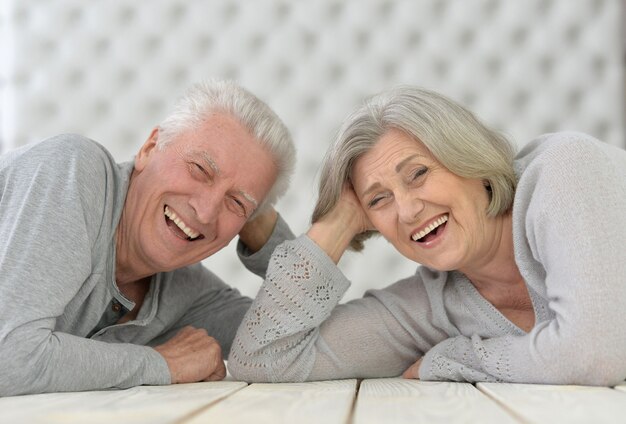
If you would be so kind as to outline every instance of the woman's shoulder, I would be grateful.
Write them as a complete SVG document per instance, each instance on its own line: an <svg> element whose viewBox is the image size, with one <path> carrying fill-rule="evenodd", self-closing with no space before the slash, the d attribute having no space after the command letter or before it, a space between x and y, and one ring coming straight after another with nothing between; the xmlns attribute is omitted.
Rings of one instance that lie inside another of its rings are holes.
<svg viewBox="0 0 626 424"><path fill-rule="evenodd" d="M626 157L626 151L603 142L592 136L581 132L567 131L541 135L528 143L521 149L515 159L515 167L519 176L530 166L550 166L551 168L563 166L570 166L582 162L588 163L597 160L602 161L609 156Z"/></svg>
<svg viewBox="0 0 626 424"><path fill-rule="evenodd" d="M626 168L626 151L620 148L601 141L589 135L578 132L559 132L543 135L531 141L521 149L514 162L515 171L518 177L518 184L517 193L525 188L534 190L541 186L557 188L571 185L576 181L598 177L599 175L622 174Z"/></svg>
<svg viewBox="0 0 626 424"><path fill-rule="evenodd" d="M586 134L575 132L563 132L544 135L532 141L521 150L515 161L515 168L518 178L513 210L516 222L521 223L528 221L529 216L541 217L540 221L545 222L546 215L562 213L564 209L571 210L571 205L576 202L599 204L614 195L608 195L607 191L618 193L621 197L626 191L626 151L617 147L600 141Z"/></svg>

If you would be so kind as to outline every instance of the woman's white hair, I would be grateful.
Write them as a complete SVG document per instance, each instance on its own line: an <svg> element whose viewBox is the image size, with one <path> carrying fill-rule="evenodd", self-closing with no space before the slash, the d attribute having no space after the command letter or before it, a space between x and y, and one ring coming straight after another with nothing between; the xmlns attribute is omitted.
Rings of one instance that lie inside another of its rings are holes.
<svg viewBox="0 0 626 424"><path fill-rule="evenodd" d="M483 180L491 199L486 212L489 217L505 213L511 209L517 180L513 167L515 148L506 138L481 123L471 112L455 102L435 92L411 86L400 86L370 98L345 121L326 155L321 173L318 200L311 220L315 222L331 211L338 201L344 183L350 180L353 165L360 156L372 149L381 137L391 129L397 129L420 141L430 151L434 158L450 171L462 177ZM362 250L364 240L376 232L370 231L359 235L352 241L351 246L354 250Z"/></svg>
<svg viewBox="0 0 626 424"><path fill-rule="evenodd" d="M270 107L251 93L233 81L212 79L208 79L191 86L185 94L176 104L172 113L162 121L159 127L158 146L162 148L178 135L187 130L199 128L206 116L214 112L221 112L226 113L237 119L272 156L277 170L277 176L274 184L251 218L275 203L287 190L295 166L296 156L294 143L287 128L278 116L272 111Z"/></svg>

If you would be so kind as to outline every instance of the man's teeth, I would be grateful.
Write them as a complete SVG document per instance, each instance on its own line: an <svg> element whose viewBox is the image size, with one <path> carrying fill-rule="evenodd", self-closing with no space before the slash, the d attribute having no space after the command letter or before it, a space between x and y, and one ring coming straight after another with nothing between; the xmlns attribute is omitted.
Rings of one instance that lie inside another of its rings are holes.
<svg viewBox="0 0 626 424"><path fill-rule="evenodd" d="M192 230L188 227L186 225L176 214L176 213L172 211L166 205L164 214L171 220L192 240L198 237L200 234Z"/></svg>
<svg viewBox="0 0 626 424"><path fill-rule="evenodd" d="M448 215L444 215L432 223L426 228L419 232L415 234L411 237L413 241L416 241L424 237L436 228L448 221Z"/></svg>

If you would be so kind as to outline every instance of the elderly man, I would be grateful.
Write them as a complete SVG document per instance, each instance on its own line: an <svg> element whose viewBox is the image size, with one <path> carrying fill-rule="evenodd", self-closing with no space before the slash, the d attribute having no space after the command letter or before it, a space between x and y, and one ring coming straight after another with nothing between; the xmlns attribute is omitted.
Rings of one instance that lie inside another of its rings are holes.
<svg viewBox="0 0 626 424"><path fill-rule="evenodd" d="M266 104L232 82L210 81L193 86L171 115L152 132L131 163L117 164L103 147L79 135L63 135L15 150L0 159L0 396L55 391L70 391L216 380L226 375L221 352L227 353L240 321L251 303L198 262L226 246L241 230L239 251L253 263L257 254L266 259L277 243L292 235L270 206L286 189L294 164L295 150L287 129ZM269 240L257 234L271 233Z"/></svg>

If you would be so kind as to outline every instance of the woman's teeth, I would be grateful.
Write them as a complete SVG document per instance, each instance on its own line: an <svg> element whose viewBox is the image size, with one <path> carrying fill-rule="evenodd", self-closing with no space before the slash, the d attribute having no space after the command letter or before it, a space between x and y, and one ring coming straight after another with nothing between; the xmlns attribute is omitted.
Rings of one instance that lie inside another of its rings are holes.
<svg viewBox="0 0 626 424"><path fill-rule="evenodd" d="M411 237L413 241L417 241L421 239L438 227L448 221L448 215L446 214L438 219L432 223L426 228L419 232L411 236Z"/></svg>
<svg viewBox="0 0 626 424"><path fill-rule="evenodd" d="M168 206L165 206L165 210L164 212L165 216L175 223L177 227L181 229L189 238L191 240L196 239L200 234L196 232L191 229L177 216L175 212L171 211Z"/></svg>

